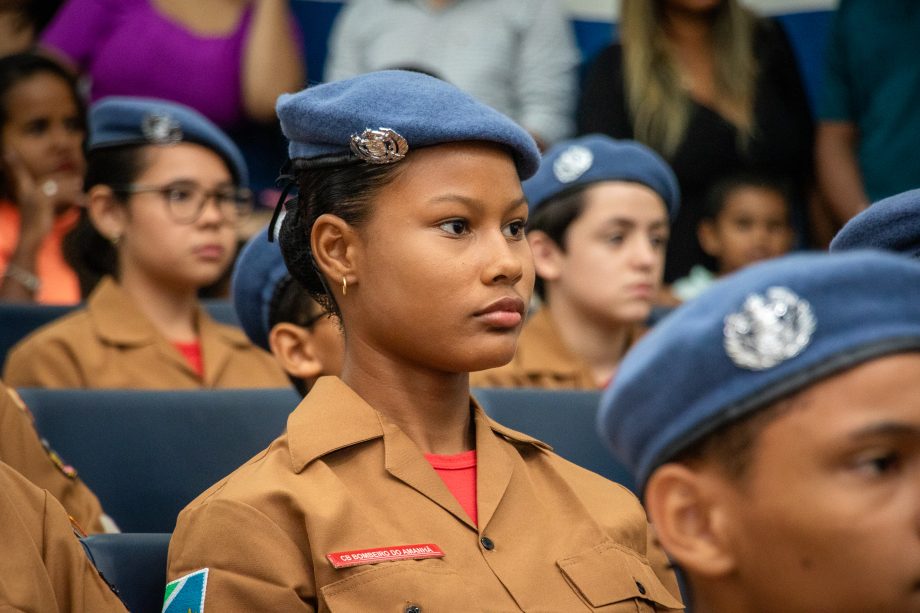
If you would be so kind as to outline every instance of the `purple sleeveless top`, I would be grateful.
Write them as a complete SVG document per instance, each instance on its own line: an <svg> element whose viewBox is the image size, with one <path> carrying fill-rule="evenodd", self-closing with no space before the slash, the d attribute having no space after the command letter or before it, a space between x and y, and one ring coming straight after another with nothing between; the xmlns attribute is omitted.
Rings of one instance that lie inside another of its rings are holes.
<svg viewBox="0 0 920 613"><path fill-rule="evenodd" d="M251 7L247 7L233 32L224 36L199 35L159 12L150 0L68 0L42 35L41 43L71 59L91 80L91 96L93 100L112 95L130 95L163 98L191 106L225 129L243 119L241 80L243 48L251 20Z"/></svg>

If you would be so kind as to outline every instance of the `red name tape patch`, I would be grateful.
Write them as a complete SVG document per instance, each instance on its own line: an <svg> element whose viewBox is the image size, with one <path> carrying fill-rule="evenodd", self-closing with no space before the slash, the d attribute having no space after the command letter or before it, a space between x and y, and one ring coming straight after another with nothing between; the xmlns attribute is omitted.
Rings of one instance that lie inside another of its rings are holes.
<svg viewBox="0 0 920 613"><path fill-rule="evenodd" d="M325 555L335 568L342 568L366 564L372 564L381 562L414 559L439 558L446 554L435 544L416 544L414 545L403 545L390 547L329 553Z"/></svg>

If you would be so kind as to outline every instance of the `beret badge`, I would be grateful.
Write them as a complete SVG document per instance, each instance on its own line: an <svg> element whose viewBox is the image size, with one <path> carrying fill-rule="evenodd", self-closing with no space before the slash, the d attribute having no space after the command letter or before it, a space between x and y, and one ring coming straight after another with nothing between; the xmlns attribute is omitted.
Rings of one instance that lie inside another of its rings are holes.
<svg viewBox="0 0 920 613"><path fill-rule="evenodd" d="M388 164L400 161L404 158L409 149L406 139L396 131L389 128L381 127L377 129L366 129L360 134L352 134L350 141L351 150L363 161L373 164Z"/></svg>
<svg viewBox="0 0 920 613"><path fill-rule="evenodd" d="M593 154L591 150L584 146L578 145L573 145L561 153L555 161L553 165L553 172L557 180L563 183L570 183L576 180L583 175L586 171L590 169L593 163Z"/></svg>
<svg viewBox="0 0 920 613"><path fill-rule="evenodd" d="M149 113L143 117L141 124L141 130L145 138L152 144L165 145L170 145L175 144L181 141L183 137L183 133L179 122L169 115L162 113Z"/></svg>
<svg viewBox="0 0 920 613"><path fill-rule="evenodd" d="M809 344L816 325L816 321L811 305L788 288L775 286L766 290L765 294L750 294L738 312L728 315L724 321L724 347L731 360L739 367L755 371L771 368L800 354Z"/></svg>

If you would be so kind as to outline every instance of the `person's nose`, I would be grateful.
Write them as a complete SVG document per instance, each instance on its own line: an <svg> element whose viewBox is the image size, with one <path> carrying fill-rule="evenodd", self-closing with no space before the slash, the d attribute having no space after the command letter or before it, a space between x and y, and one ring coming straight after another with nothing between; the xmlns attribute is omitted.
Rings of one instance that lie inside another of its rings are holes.
<svg viewBox="0 0 920 613"><path fill-rule="evenodd" d="M503 283L512 286L522 279L527 259L532 257L529 246L526 240L511 241L500 232L495 232L489 236L487 243L483 247L483 252L486 258L486 264L483 269L484 280L485 284L496 284Z"/></svg>

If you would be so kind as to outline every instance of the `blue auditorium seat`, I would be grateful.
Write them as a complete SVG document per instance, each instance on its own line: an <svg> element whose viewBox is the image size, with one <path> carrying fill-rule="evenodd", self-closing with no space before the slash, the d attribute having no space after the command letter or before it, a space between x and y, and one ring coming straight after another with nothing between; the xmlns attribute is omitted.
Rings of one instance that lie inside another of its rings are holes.
<svg viewBox="0 0 920 613"><path fill-rule="evenodd" d="M81 540L87 555L108 583L114 587L130 612L135 613L159 613L162 608L166 574L167 557L170 534L150 533L137 533L133 534L105 534L89 536Z"/></svg>
<svg viewBox="0 0 920 613"><path fill-rule="evenodd" d="M65 460L73 465L99 498L105 510L124 532L172 532L178 512L198 494L256 454L284 431L288 414L299 404L299 395L291 388L273 389L168 391L19 389L20 393L34 415L38 431Z"/></svg>
<svg viewBox="0 0 920 613"><path fill-rule="evenodd" d="M41 305L10 302L0 302L0 372L2 370L8 351L23 338L37 328L50 322L74 310L77 306Z"/></svg>
<svg viewBox="0 0 920 613"><path fill-rule="evenodd" d="M555 452L574 463L634 490L634 480L628 470L602 444L596 431L595 421L601 392L583 391L554 391L527 388L515 389L491 388L476 388L473 392L474 397L480 402L487 414L501 424L530 435L553 446Z"/></svg>

